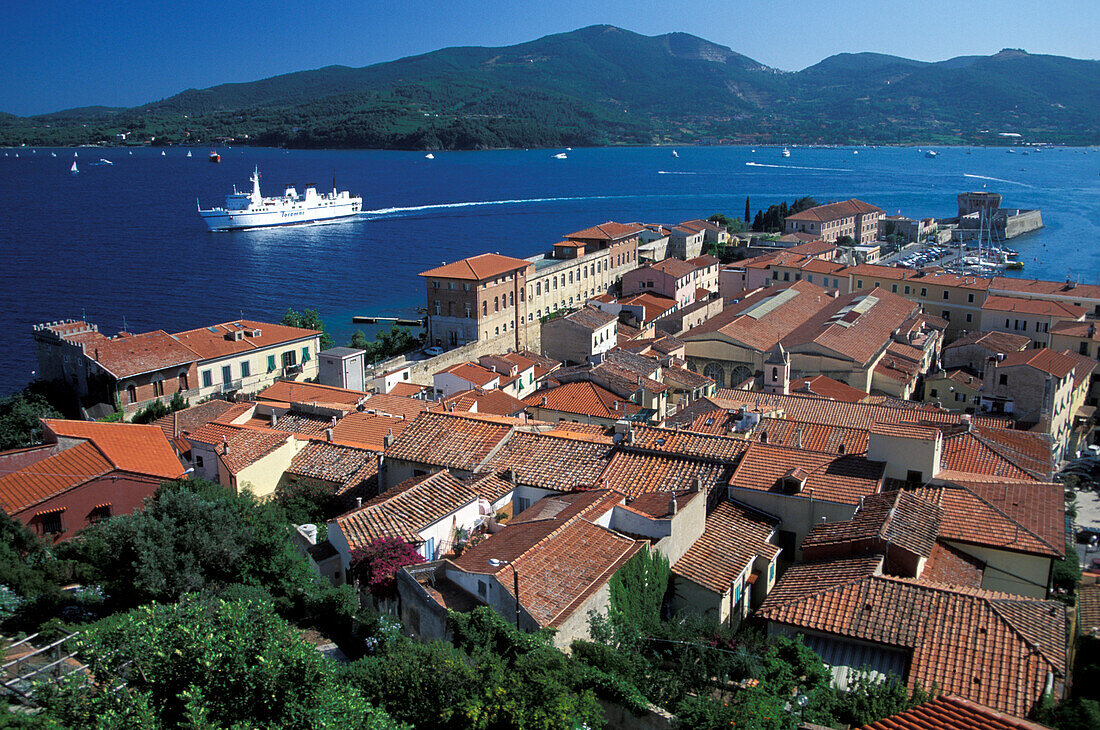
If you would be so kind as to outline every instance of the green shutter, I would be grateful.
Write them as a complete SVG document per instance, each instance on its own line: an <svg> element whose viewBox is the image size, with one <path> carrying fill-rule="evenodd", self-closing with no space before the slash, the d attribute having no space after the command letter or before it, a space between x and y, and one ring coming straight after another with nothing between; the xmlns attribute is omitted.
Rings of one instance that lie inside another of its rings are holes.
<svg viewBox="0 0 1100 730"><path fill-rule="evenodd" d="M274 354L268 355L267 360L267 364L268 372L273 372L276 368L276 358Z"/></svg>

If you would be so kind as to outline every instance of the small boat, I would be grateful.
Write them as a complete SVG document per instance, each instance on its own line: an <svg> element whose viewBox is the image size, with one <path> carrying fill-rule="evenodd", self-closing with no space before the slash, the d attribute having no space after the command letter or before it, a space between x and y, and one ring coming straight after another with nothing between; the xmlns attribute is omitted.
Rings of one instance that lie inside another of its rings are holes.
<svg viewBox="0 0 1100 730"><path fill-rule="evenodd" d="M751 153L755 154L756 150L752 148Z"/></svg>
<svg viewBox="0 0 1100 730"><path fill-rule="evenodd" d="M131 157L133 153L132 152L132 151L129 151L128 153Z"/></svg>
<svg viewBox="0 0 1100 730"><path fill-rule="evenodd" d="M429 153L425 155L425 159L429 159L430 160L435 159L434 155L433 153Z"/></svg>
<svg viewBox="0 0 1100 730"><path fill-rule="evenodd" d="M14 156L15 158L19 158L19 154L17 153L15 153Z"/></svg>
<svg viewBox="0 0 1100 730"><path fill-rule="evenodd" d="M104 158L100 158L99 162L97 163L92 163L94 164L107 165L109 166L115 164L112 162Z"/></svg>
<svg viewBox="0 0 1100 730"><path fill-rule="evenodd" d="M74 161L70 169L70 172L75 175L79 172L77 167L77 163Z"/></svg>
<svg viewBox="0 0 1100 730"><path fill-rule="evenodd" d="M566 150L568 151L572 151L572 148L571 147L567 147Z"/></svg>
<svg viewBox="0 0 1100 730"><path fill-rule="evenodd" d="M1007 153L1011 154L1015 154L1016 152L1014 149L1010 148L1008 150L1007 148Z"/></svg>
<svg viewBox="0 0 1100 730"><path fill-rule="evenodd" d="M74 152L74 158L77 158L78 157L78 153L76 152Z"/></svg>
<svg viewBox="0 0 1100 730"><path fill-rule="evenodd" d="M56 159L56 153L52 152L51 153L51 157L55 157Z"/></svg>
<svg viewBox="0 0 1100 730"><path fill-rule="evenodd" d="M853 154L856 155L860 154L859 153L859 151L857 150L853 150Z"/></svg>
<svg viewBox="0 0 1100 730"><path fill-rule="evenodd" d="M672 151L672 156L676 158L680 157L679 156L677 151L675 150Z"/></svg>
<svg viewBox="0 0 1100 730"><path fill-rule="evenodd" d="M791 155L790 151L788 148L784 147L782 150L781 155L784 158L789 158Z"/></svg>
<svg viewBox="0 0 1100 730"><path fill-rule="evenodd" d="M189 150L186 155L187 158L192 158L192 152Z"/></svg>
<svg viewBox="0 0 1100 730"><path fill-rule="evenodd" d="M216 151L212 151L208 157L209 162L214 163L220 163L222 157Z"/></svg>
<svg viewBox="0 0 1100 730"><path fill-rule="evenodd" d="M567 159L567 155L563 152L564 153L559 153L553 156L556 159Z"/></svg>
<svg viewBox="0 0 1100 730"><path fill-rule="evenodd" d="M927 158L933 159L939 156L937 152L933 150L928 150L925 154L926 159Z"/></svg>
<svg viewBox="0 0 1100 730"><path fill-rule="evenodd" d="M162 158L163 157L167 155L166 154L163 150L161 153Z"/></svg>

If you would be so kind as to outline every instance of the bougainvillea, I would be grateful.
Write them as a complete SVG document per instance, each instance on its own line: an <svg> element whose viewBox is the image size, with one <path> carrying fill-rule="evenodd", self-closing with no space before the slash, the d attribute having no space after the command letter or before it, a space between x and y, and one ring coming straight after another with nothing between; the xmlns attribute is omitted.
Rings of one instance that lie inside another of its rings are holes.
<svg viewBox="0 0 1100 730"><path fill-rule="evenodd" d="M356 553L353 569L361 583L374 595L381 598L394 596L396 585L395 577L398 570L405 566L424 562L423 558L413 547L403 540L393 537L387 537L374 540Z"/></svg>

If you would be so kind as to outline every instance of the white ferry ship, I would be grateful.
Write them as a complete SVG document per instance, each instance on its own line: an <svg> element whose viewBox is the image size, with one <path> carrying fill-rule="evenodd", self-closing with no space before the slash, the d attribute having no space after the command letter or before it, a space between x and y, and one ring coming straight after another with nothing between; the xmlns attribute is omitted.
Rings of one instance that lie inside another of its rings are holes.
<svg viewBox="0 0 1100 730"><path fill-rule="evenodd" d="M250 178L252 185L251 193L234 191L225 197L225 206L204 210L198 205L198 212L211 230L229 230L305 223L356 215L362 208L362 197L353 196L347 191L336 191L334 180L333 192L319 195L314 184L308 184L303 195L299 195L294 187L288 185L282 197L262 197L260 192L258 167Z"/></svg>

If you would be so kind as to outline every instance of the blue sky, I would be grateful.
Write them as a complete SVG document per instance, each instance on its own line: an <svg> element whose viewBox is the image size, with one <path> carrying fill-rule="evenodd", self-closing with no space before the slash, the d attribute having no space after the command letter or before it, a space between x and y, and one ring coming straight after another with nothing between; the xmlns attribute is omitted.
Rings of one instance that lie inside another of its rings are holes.
<svg viewBox="0 0 1100 730"><path fill-rule="evenodd" d="M361 66L454 45L507 45L602 22L650 35L673 31L689 32L730 47L767 65L795 71L841 51L876 51L925 60L939 60L957 55L988 54L1006 47L1084 58L1100 58L1100 0L682 0L675 2L612 0L400 0L260 2L143 2L39 0L35 2L5 2L0 17L0 111L30 114L94 104L129 106L169 96L184 89L259 78L333 64Z"/></svg>

